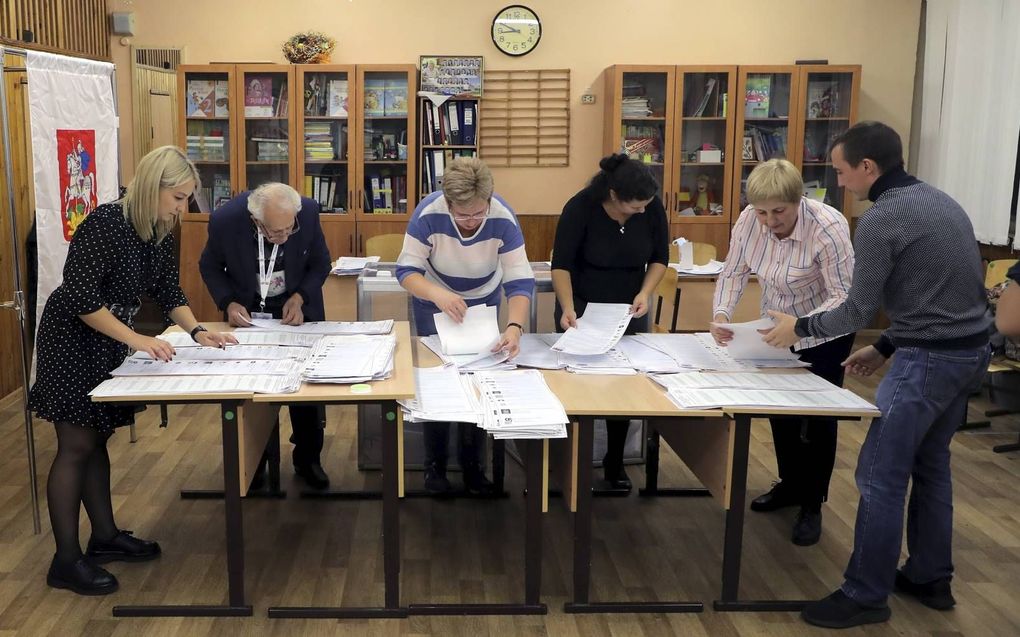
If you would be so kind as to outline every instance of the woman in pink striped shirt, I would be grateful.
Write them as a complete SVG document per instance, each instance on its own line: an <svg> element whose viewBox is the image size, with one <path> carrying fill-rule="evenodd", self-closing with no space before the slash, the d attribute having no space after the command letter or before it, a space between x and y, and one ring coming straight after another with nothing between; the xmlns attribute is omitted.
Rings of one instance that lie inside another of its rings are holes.
<svg viewBox="0 0 1020 637"><path fill-rule="evenodd" d="M772 309L799 317L840 306L849 291L855 259L845 216L833 207L803 197L803 180L795 165L784 159L771 159L755 167L747 181L748 207L744 209L734 227L726 263L715 287L714 323L728 323L751 273L756 275L762 290L761 315ZM835 458L838 425L835 418L771 418L780 481L768 492L752 501L752 511L772 511L794 505L800 506L791 541L803 547L817 543L821 533L821 504L826 498ZM852 349L854 333L831 339L804 338L792 348L803 361L810 363L812 372L841 387L844 369L841 365ZM719 327L710 328L718 344L725 345L732 339L732 331Z"/></svg>

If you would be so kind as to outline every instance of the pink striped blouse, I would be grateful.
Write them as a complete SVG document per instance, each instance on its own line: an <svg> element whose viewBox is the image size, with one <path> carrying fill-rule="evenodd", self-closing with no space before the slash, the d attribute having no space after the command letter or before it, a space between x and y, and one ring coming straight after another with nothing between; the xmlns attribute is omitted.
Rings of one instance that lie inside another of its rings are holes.
<svg viewBox="0 0 1020 637"><path fill-rule="evenodd" d="M768 227L758 222L754 208L749 206L743 210L732 231L730 247L724 268L716 283L713 315L721 313L731 318L750 274L755 273L762 288L761 313L764 317L767 310L776 310L799 317L835 308L845 300L851 285L854 257L848 224L842 213L827 205L802 197L795 228L787 239L777 239ZM815 346L833 338L804 338L794 346L795 351Z"/></svg>

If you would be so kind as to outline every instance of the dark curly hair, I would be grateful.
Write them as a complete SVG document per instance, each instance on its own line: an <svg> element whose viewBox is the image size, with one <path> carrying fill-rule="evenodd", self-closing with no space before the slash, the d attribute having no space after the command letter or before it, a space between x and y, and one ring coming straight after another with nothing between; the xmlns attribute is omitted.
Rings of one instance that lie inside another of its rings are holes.
<svg viewBox="0 0 1020 637"><path fill-rule="evenodd" d="M621 201L647 200L652 198L658 193L659 185L646 165L639 161L631 159L626 154L612 154L601 159L599 163L600 171L593 176L589 184L599 201L607 201L610 197L610 190L616 193L617 198Z"/></svg>

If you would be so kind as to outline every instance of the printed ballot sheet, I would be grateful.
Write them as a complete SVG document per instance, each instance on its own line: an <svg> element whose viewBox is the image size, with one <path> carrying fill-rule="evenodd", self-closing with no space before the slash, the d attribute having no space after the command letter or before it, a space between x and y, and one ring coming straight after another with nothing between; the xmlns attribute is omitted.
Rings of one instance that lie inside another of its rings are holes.
<svg viewBox="0 0 1020 637"><path fill-rule="evenodd" d="M323 336L319 334L278 333L248 328L240 328L229 333L236 338L241 345L266 345L296 347L313 347ZM175 348L197 348L201 346L191 339L190 335L185 332L171 332L159 335L156 337L168 342ZM228 348L233 346L228 344Z"/></svg>
<svg viewBox="0 0 1020 637"><path fill-rule="evenodd" d="M350 256L341 256L335 263L331 271L332 274L339 275L359 275L369 263L376 263L380 261L381 257L377 256L360 257Z"/></svg>
<svg viewBox="0 0 1020 637"><path fill-rule="evenodd" d="M758 331L774 327L774 322L767 317L753 321L740 323L711 323L713 326L731 330L734 338L726 345L725 349L729 356L736 360L799 360L798 356L787 348L779 348L769 345L762 340L762 334Z"/></svg>
<svg viewBox="0 0 1020 637"><path fill-rule="evenodd" d="M327 336L322 338L312 350L301 371L301 378L307 382L344 384L370 381L389 377L393 370L393 356L396 349L396 337L391 335L375 336L358 335L354 336Z"/></svg>
<svg viewBox="0 0 1020 637"><path fill-rule="evenodd" d="M675 374L656 374L649 377L668 390L711 389L743 389L789 391L828 391L840 388L813 373L762 373L754 372L732 373L708 373L688 372Z"/></svg>
<svg viewBox="0 0 1020 637"><path fill-rule="evenodd" d="M509 354L503 350L492 352L487 350L482 352L457 355L446 354L442 350L442 346L438 335L432 335L421 338L421 342L438 356L444 365L455 367L461 373L469 373L477 371L502 369L507 370L516 368L515 362L509 360Z"/></svg>
<svg viewBox="0 0 1020 637"><path fill-rule="evenodd" d="M443 312L435 313L434 318L443 353L453 355L476 354L489 351L499 342L500 338L497 321L497 310L496 306L476 305L468 307L462 322L457 323Z"/></svg>
<svg viewBox="0 0 1020 637"><path fill-rule="evenodd" d="M143 396L160 395L195 395L221 393L248 392L277 394L295 392L301 383L296 373L288 376L259 374L253 375L182 377L169 376L149 377L116 377L105 381L92 390L89 395L95 397Z"/></svg>
<svg viewBox="0 0 1020 637"><path fill-rule="evenodd" d="M194 360L219 361L228 360L276 360L291 359L302 360L306 358L311 349L310 347L284 347L269 345L231 345L222 348L212 347L175 347L176 351L173 357L173 361ZM152 360L151 356L145 352L138 351L133 354L132 358L147 360Z"/></svg>
<svg viewBox="0 0 1020 637"><path fill-rule="evenodd" d="M566 425L569 421L561 403L548 387L541 372L537 370L517 370L515 371L481 372L474 375L474 381L478 388L483 418L481 426L498 439L525 438L566 438Z"/></svg>
<svg viewBox="0 0 1020 637"><path fill-rule="evenodd" d="M476 397L474 386L469 377L463 376L453 367L415 368L416 394L414 399L397 401L404 407L410 421L468 422L478 424L481 420L481 408Z"/></svg>
<svg viewBox="0 0 1020 637"><path fill-rule="evenodd" d="M393 319L365 322L351 322L329 321L307 322L300 325L283 325L281 319L252 319L250 329L256 329L295 334L332 335L382 335L389 334L393 328Z"/></svg>
<svg viewBox="0 0 1020 637"><path fill-rule="evenodd" d="M110 372L111 376L208 376L231 375L291 375L299 369L297 362L289 359L281 360L179 360L163 361L152 359L142 359L129 357L119 366Z"/></svg>
<svg viewBox="0 0 1020 637"><path fill-rule="evenodd" d="M629 325L631 317L629 304L588 303L583 315L577 320L577 328L569 328L551 348L556 351L577 355L588 355L605 354L618 343Z"/></svg>
<svg viewBox="0 0 1020 637"><path fill-rule="evenodd" d="M678 406L685 409L694 409L728 407L740 407L753 408L757 407L828 410L875 410L874 406L848 390L836 388L825 391L789 391L777 390L717 388L713 389L669 389L668 397Z"/></svg>

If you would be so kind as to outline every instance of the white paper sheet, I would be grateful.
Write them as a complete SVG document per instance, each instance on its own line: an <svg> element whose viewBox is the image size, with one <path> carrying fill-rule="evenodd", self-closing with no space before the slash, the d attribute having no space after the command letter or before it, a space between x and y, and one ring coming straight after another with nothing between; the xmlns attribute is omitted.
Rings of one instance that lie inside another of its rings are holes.
<svg viewBox="0 0 1020 637"><path fill-rule="evenodd" d="M630 361L635 370L647 373L662 373L667 374L681 372L681 367L669 355L649 345L636 336L624 336L616 346Z"/></svg>
<svg viewBox="0 0 1020 637"><path fill-rule="evenodd" d="M476 305L468 307L462 323L457 323L443 312L434 314L435 324L443 352L452 355L473 354L488 352L499 342L500 336L497 321L497 310L496 306Z"/></svg>
<svg viewBox="0 0 1020 637"><path fill-rule="evenodd" d="M313 349L302 368L301 377L305 382L346 384L386 378L393 372L393 357L396 347L396 337L391 335L379 336L356 335L354 336L325 336Z"/></svg>
<svg viewBox="0 0 1020 637"><path fill-rule="evenodd" d="M245 328L251 330L258 329L284 333L324 335L378 335L389 334L393 328L393 320L351 322L331 321L306 322L299 326L283 325L280 319L252 319L252 328Z"/></svg>
<svg viewBox="0 0 1020 637"><path fill-rule="evenodd" d="M669 390L668 395L675 404L685 409L728 407L757 407L830 410L836 411L843 410L877 409L872 405L846 389L834 389L826 391L790 391L724 388L726 389L695 389Z"/></svg>
<svg viewBox="0 0 1020 637"><path fill-rule="evenodd" d="M213 393L251 392L260 393L291 393L296 391L300 384L299 378L295 375L285 376L255 375L183 377L119 377L106 380L90 392L91 397L105 397L147 395L197 395Z"/></svg>
<svg viewBox="0 0 1020 637"><path fill-rule="evenodd" d="M235 329L231 334L243 345L264 345L310 347L315 345L323 335L317 334L276 333L252 328ZM192 340L189 334L184 332L170 332L156 337L168 342L175 348L196 348L201 346Z"/></svg>
<svg viewBox="0 0 1020 637"><path fill-rule="evenodd" d="M715 260L710 260L708 263L700 265L679 263L669 263L669 267L674 268L680 275L696 275L707 276L719 274L724 269L725 263Z"/></svg>
<svg viewBox="0 0 1020 637"><path fill-rule="evenodd" d="M359 275L368 263L373 263L381 261L379 256L358 257L348 256L341 256L335 263L331 272L337 275Z"/></svg>
<svg viewBox="0 0 1020 637"><path fill-rule="evenodd" d="M715 372L687 372L675 374L658 374L650 376L651 379L669 390L706 389L721 389L726 388L789 391L826 391L840 389L819 376L809 373L791 374L748 372L735 373Z"/></svg>
<svg viewBox="0 0 1020 637"><path fill-rule="evenodd" d="M465 376L461 376L454 367L415 368L416 396L412 400L397 400L407 411L411 421L465 422L479 423L482 417L480 405L477 400L473 383Z"/></svg>
<svg viewBox="0 0 1020 637"><path fill-rule="evenodd" d="M773 328L774 322L767 317L753 321L740 323L711 323L711 325L731 330L733 334L733 338L725 347L726 352L735 360L751 359L758 360L799 360L798 356L787 348L778 348L769 345L762 340L762 334L757 330Z"/></svg>
<svg viewBox="0 0 1020 637"><path fill-rule="evenodd" d="M587 355L604 354L616 345L628 327L631 319L629 304L589 303L582 317L577 320L577 328L569 328L551 348L557 351L578 355Z"/></svg>
<svg viewBox="0 0 1020 637"><path fill-rule="evenodd" d="M110 372L112 376L205 376L232 375L289 375L295 373L297 363L293 360L179 360L163 361L130 357L119 366Z"/></svg>
<svg viewBox="0 0 1020 637"><path fill-rule="evenodd" d="M269 345L232 345L223 348L207 347L176 347L176 352L173 357L173 361L194 360L273 360L294 359L303 360L312 349L308 347L285 347ZM148 360L153 359L147 353L138 351L133 354L133 358Z"/></svg>
<svg viewBox="0 0 1020 637"><path fill-rule="evenodd" d="M709 334L639 334L636 338L642 342L668 355L682 368L690 370L745 371L751 371L752 367L736 361L726 355L725 349L716 345ZM702 340L701 336L708 337Z"/></svg>
<svg viewBox="0 0 1020 637"><path fill-rule="evenodd" d="M517 368L515 362L509 360L509 356L507 352L501 350L496 352L487 351L476 353L457 355L444 354L438 335L431 335L421 338L421 342L438 356L444 364L454 366L461 373L469 373L484 370L494 370L499 369L508 370Z"/></svg>
<svg viewBox="0 0 1020 637"><path fill-rule="evenodd" d="M516 370L518 371L480 372L474 375L474 380L478 389L483 418L481 426L499 439L516 438L565 438L568 419L560 402L547 386L540 371L536 370Z"/></svg>
<svg viewBox="0 0 1020 637"><path fill-rule="evenodd" d="M518 354L513 360L518 366L539 369L563 369L566 365L561 359L559 353L552 350L550 345L558 339L559 334L524 334L519 341L520 350Z"/></svg>

